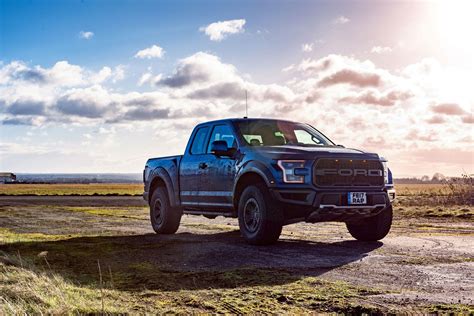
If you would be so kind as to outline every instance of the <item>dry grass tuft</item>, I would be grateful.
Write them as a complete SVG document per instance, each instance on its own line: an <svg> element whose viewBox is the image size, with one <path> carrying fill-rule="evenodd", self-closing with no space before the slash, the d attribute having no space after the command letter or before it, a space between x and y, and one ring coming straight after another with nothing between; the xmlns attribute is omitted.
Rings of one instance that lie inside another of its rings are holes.
<svg viewBox="0 0 474 316"><path fill-rule="evenodd" d="M127 309L115 303L127 294L108 289L104 289L103 297L104 301L104 306L102 309L102 300L101 293L94 289L78 286L64 279L63 277L48 270L40 269L16 256L11 256L3 252L0 256L0 314L5 315L38 314L55 314L112 313L118 313L126 311Z"/></svg>
<svg viewBox="0 0 474 316"><path fill-rule="evenodd" d="M398 197L396 201L396 205L401 206L430 206L434 207L445 206L461 206L472 207L474 204L474 181L472 175L464 175L460 178L452 178L441 184L396 184L395 188L396 188Z"/></svg>
<svg viewBox="0 0 474 316"><path fill-rule="evenodd" d="M461 178L454 178L449 180L446 184L448 192L445 202L446 203L461 205L474 205L474 179L472 175L463 174Z"/></svg>

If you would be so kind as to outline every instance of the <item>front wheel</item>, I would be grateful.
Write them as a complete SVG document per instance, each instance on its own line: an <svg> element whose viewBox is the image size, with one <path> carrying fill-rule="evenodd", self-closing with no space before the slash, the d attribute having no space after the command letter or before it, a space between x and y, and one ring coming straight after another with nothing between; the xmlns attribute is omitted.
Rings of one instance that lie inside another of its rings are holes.
<svg viewBox="0 0 474 316"><path fill-rule="evenodd" d="M152 227L156 233L161 234L173 234L178 230L180 223L182 213L179 209L171 207L166 189L162 187L158 187L153 193L150 203L150 216Z"/></svg>
<svg viewBox="0 0 474 316"><path fill-rule="evenodd" d="M239 201L238 212L239 227L242 235L246 241L251 244L260 245L271 244L276 242L281 234L283 223L283 215L281 210L272 200L266 187L260 184L247 187L243 192Z"/></svg>
<svg viewBox="0 0 474 316"><path fill-rule="evenodd" d="M383 239L389 232L391 227L393 214L392 206L390 205L378 214L372 217L368 218L356 223L346 223L347 228L350 234L356 239L362 241L377 241Z"/></svg>

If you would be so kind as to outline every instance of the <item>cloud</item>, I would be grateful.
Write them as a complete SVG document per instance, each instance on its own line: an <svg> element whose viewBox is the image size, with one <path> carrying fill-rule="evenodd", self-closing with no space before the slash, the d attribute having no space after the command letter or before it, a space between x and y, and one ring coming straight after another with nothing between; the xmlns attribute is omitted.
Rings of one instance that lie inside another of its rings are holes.
<svg viewBox="0 0 474 316"><path fill-rule="evenodd" d="M212 23L206 26L200 27L199 31L203 32L213 41L221 41L227 37L228 35L240 33L244 32L244 26L247 20L243 19L236 19L234 20L220 21Z"/></svg>
<svg viewBox="0 0 474 316"><path fill-rule="evenodd" d="M337 25L338 24L340 25L345 24L350 22L350 19L342 15L340 16L336 17L338 18L333 19L332 23Z"/></svg>
<svg viewBox="0 0 474 316"><path fill-rule="evenodd" d="M358 72L354 70L344 69L329 75L320 80L318 84L321 87L326 87L334 85L343 84L347 84L359 87L376 87L381 85L381 76L375 73L363 72Z"/></svg>
<svg viewBox="0 0 474 316"><path fill-rule="evenodd" d="M179 61L178 65L174 73L159 80L158 84L173 88L180 88L191 85L206 82L212 82L233 81L238 77L236 69L233 65L222 63L217 56L202 52L198 52L193 55Z"/></svg>
<svg viewBox="0 0 474 316"><path fill-rule="evenodd" d="M427 123L432 124L442 124L446 122L445 118L444 117L439 115L436 115L426 120Z"/></svg>
<svg viewBox="0 0 474 316"><path fill-rule="evenodd" d="M407 138L413 140L427 142L432 142L437 140L437 136L436 133L432 132L419 132L421 131L417 129L413 129L407 134Z"/></svg>
<svg viewBox="0 0 474 316"><path fill-rule="evenodd" d="M137 108L127 111L121 119L125 120L140 121L148 121L152 120L169 118L170 113L170 109L160 109L140 108Z"/></svg>
<svg viewBox="0 0 474 316"><path fill-rule="evenodd" d="M4 125L25 125L27 126L36 125L35 123L35 119L31 117L12 117L14 118L9 118L1 120L1 124Z"/></svg>
<svg viewBox="0 0 474 316"><path fill-rule="evenodd" d="M92 86L92 87L81 89L73 89L58 99L55 105L56 110L64 114L88 118L99 118L104 116L107 111L112 111L113 104L110 100L110 95L105 89L99 86Z"/></svg>
<svg viewBox="0 0 474 316"><path fill-rule="evenodd" d="M312 43L304 43L302 46L302 51L305 52L311 52L313 50L314 44Z"/></svg>
<svg viewBox="0 0 474 316"><path fill-rule="evenodd" d="M158 85L162 78L162 74L154 75L150 72L148 72L143 74L142 75L137 84L139 85L137 86L142 86L148 84L152 86Z"/></svg>
<svg viewBox="0 0 474 316"><path fill-rule="evenodd" d="M289 72L295 69L295 64L292 64L288 66L281 69L282 72Z"/></svg>
<svg viewBox="0 0 474 316"><path fill-rule="evenodd" d="M384 94L380 94L377 90L369 90L354 96L350 96L339 99L339 102L343 103L362 104L367 104L385 106L394 106L397 102L406 100L414 95L410 92L404 91L390 91Z"/></svg>
<svg viewBox="0 0 474 316"><path fill-rule="evenodd" d="M13 115L40 115L44 114L45 106L44 102L30 99L24 99L22 100L16 100L10 104L6 108L6 112Z"/></svg>
<svg viewBox="0 0 474 316"><path fill-rule="evenodd" d="M327 57L317 60L309 59L305 59L299 64L297 68L299 71L308 72L312 73L326 70L330 68L333 64L333 61L331 57Z"/></svg>
<svg viewBox="0 0 474 316"><path fill-rule="evenodd" d="M144 49L137 52L134 56L136 58L144 59L161 58L164 56L165 52L160 46L156 45L151 45L153 46Z"/></svg>
<svg viewBox="0 0 474 316"><path fill-rule="evenodd" d="M188 97L192 99L200 99L223 98L242 99L245 94L245 89L239 84L235 82L231 82L229 83L222 83L216 84L206 88L195 90L188 94Z"/></svg>
<svg viewBox="0 0 474 316"><path fill-rule="evenodd" d="M308 75L320 75L324 73L328 73L330 71L334 73L335 71L350 69L359 72L367 72L369 71L374 72L378 70L372 62L368 60L362 61L348 56L333 54L328 55L319 59L303 59L299 64L294 66L291 70L296 70L304 73Z"/></svg>
<svg viewBox="0 0 474 316"><path fill-rule="evenodd" d="M461 108L458 104L454 103L443 103L433 106L431 108L433 112L441 114L452 115L461 115L466 114L466 111Z"/></svg>
<svg viewBox="0 0 474 316"><path fill-rule="evenodd" d="M380 46L375 46L371 48L371 53L379 54L390 53L392 52L392 48L387 46L384 47Z"/></svg>
<svg viewBox="0 0 474 316"><path fill-rule="evenodd" d="M471 113L471 115L464 115L462 118L462 122L468 124L474 124L474 117Z"/></svg>
<svg viewBox="0 0 474 316"><path fill-rule="evenodd" d="M12 62L2 67L0 74L0 84L4 84L10 81L22 81L27 83L40 84L46 83L48 79L48 76L44 69L38 66L32 68L28 67L26 63L19 61L12 61Z"/></svg>
<svg viewBox="0 0 474 316"><path fill-rule="evenodd" d="M94 33L90 31L80 31L79 33L79 37L83 39L89 40L90 39L94 36Z"/></svg>

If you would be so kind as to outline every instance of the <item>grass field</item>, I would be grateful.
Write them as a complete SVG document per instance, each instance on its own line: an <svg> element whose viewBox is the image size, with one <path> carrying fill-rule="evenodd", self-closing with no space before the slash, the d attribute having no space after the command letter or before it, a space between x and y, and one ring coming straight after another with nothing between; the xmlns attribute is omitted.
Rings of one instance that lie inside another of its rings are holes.
<svg viewBox="0 0 474 316"><path fill-rule="evenodd" d="M404 219L398 214L390 237L383 243L367 243L351 241L344 226L336 223L291 225L285 228L280 242L275 246L257 247L247 245L241 240L235 223L222 218L213 221L198 217L186 216L183 220L178 234L167 236L152 235L146 207L78 207L36 205L0 207L0 314L61 314L166 313L179 314L202 313L285 313L294 314L309 313L374 314L403 312L408 313L468 313L474 311L468 300L469 282L455 279L434 279L443 284L458 284L459 289L437 287L437 296L431 297L430 283L424 277L433 267L451 265L458 268L446 276L466 273L472 258L469 253L454 251L452 238L472 238L474 230L460 219ZM439 298L440 291L448 296ZM445 246L445 240L452 240Z"/></svg>
<svg viewBox="0 0 474 316"><path fill-rule="evenodd" d="M464 314L474 313L474 302L470 296L474 288L471 276L474 271L474 225L474 207L470 204L445 203L453 191L441 185L397 185L398 198L394 206L395 217L391 233L380 243L353 242L342 223L298 224L285 227L280 242L273 246L257 247L246 245L240 238L236 221L219 217L214 220L185 215L177 235L155 235L150 228L148 210L145 206L120 205L91 206L85 196L83 204L73 206L48 204L48 196L42 204L0 206L0 315L35 314L105 314L122 313L157 314L224 313L228 314L265 313L284 313L293 314L322 313L357 314L405 313ZM80 184L42 185L0 185L1 195L142 195L142 184ZM142 200L139 196L123 199Z"/></svg>
<svg viewBox="0 0 474 316"><path fill-rule="evenodd" d="M0 195L141 195L143 192L143 184L104 183L97 184L16 184L0 185ZM449 187L443 184L396 184L397 195L406 196L424 196L445 195L450 193Z"/></svg>
<svg viewBox="0 0 474 316"><path fill-rule="evenodd" d="M143 184L132 184L110 183L101 183L99 184L16 184L0 185L0 195L141 195L143 192Z"/></svg>

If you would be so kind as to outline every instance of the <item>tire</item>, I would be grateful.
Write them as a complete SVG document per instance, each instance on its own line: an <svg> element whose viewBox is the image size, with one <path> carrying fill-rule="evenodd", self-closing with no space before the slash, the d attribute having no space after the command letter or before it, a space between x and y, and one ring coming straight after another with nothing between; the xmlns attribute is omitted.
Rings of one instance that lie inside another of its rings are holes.
<svg viewBox="0 0 474 316"><path fill-rule="evenodd" d="M240 198L238 208L238 217L240 230L241 234L247 243L255 245L265 245L275 243L278 239L281 233L283 225L283 212L271 198L269 193L265 185L257 184L245 188Z"/></svg>
<svg viewBox="0 0 474 316"><path fill-rule="evenodd" d="M391 204L389 207L385 208L382 212L375 216L367 218L360 222L354 223L346 223L347 228L350 234L356 239L360 241L377 241L383 239L389 232L391 228L393 213Z"/></svg>
<svg viewBox="0 0 474 316"><path fill-rule="evenodd" d="M179 209L171 207L166 189L163 187L158 187L153 193L150 202L150 218L153 230L158 234L171 234L175 233L178 229L180 224L182 213Z"/></svg>

